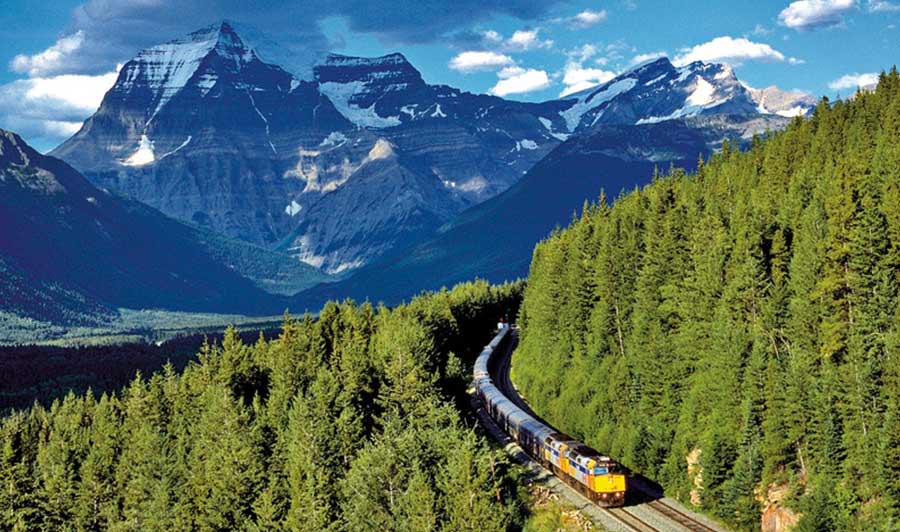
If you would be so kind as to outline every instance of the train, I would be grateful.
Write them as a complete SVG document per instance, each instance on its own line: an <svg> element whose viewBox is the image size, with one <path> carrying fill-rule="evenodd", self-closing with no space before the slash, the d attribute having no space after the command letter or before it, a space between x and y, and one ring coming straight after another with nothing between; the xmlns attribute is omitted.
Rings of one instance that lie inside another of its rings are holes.
<svg viewBox="0 0 900 532"><path fill-rule="evenodd" d="M627 491L626 472L617 462L575 439L556 431L535 418L504 395L491 379L489 368L492 357L510 336L510 326L502 322L497 333L476 359L473 372L475 393L482 402L486 411L502 430L512 438L530 456L588 499L602 507L618 507L624 505Z"/></svg>

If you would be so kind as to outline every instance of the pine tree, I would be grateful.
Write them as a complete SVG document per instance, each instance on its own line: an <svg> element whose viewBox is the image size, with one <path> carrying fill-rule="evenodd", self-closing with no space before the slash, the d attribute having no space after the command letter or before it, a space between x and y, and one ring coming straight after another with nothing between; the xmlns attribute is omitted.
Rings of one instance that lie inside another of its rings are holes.
<svg viewBox="0 0 900 532"><path fill-rule="evenodd" d="M119 495L116 491L115 478L117 463L121 449L121 422L117 400L103 394L94 409L90 431L90 449L80 469L80 481L74 513L77 527L84 530L99 530L108 529L118 519Z"/></svg>
<svg viewBox="0 0 900 532"><path fill-rule="evenodd" d="M249 419L242 405L231 398L229 393L220 388L212 388L202 396L203 411L194 431L194 440L189 459L190 476L188 481L197 505L196 523L199 528L214 530L231 530L245 526L252 513L252 505L260 490L261 473L260 468L261 461L255 452L249 428Z"/></svg>
<svg viewBox="0 0 900 532"><path fill-rule="evenodd" d="M411 466L411 474L405 490L399 497L397 504L397 532L427 532L436 530L438 523L438 515L435 509L435 494L422 472L423 468L420 464L414 462Z"/></svg>

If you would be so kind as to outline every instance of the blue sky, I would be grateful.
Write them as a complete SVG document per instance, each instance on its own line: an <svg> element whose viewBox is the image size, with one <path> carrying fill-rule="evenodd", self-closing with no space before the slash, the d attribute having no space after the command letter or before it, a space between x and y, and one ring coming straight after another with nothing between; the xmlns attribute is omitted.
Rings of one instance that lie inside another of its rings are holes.
<svg viewBox="0 0 900 532"><path fill-rule="evenodd" d="M832 97L851 93L857 84L898 62L900 0L771 0L750 2L637 0L453 0L380 1L372 0L241 1L237 0L61 0L44 2L7 0L0 14L0 87L0 127L16 130L41 149L48 149L71 134L85 117L89 116L115 78L115 69L142 48L176 37L225 17L255 26L294 51L334 51L350 55L373 56L398 51L404 53L430 83L444 83L474 92L489 92L513 99L540 101L608 79L644 58L664 53L677 63L696 59L733 64L740 79L755 88L773 85Z"/></svg>

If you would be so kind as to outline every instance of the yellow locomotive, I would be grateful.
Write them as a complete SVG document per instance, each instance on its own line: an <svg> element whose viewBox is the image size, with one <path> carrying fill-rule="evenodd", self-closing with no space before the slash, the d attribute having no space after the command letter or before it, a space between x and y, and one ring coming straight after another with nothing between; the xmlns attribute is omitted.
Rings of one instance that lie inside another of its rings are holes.
<svg viewBox="0 0 900 532"><path fill-rule="evenodd" d="M602 455L586 445L563 434L553 433L545 438L539 461L583 495L594 502L604 506L621 506L625 503L626 478L619 465L610 458Z"/></svg>

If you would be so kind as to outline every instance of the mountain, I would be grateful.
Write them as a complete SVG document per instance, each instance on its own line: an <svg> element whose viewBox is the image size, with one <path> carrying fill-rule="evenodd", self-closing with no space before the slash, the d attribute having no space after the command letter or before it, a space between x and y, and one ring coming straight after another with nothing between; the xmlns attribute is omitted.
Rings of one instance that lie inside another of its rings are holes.
<svg viewBox="0 0 900 532"><path fill-rule="evenodd" d="M94 316L107 314L118 308L160 308L174 310L241 313L281 312L285 301L262 290L257 284L278 285L283 279L251 280L246 274L250 271L287 275L298 288L324 279L317 271L248 244L233 242L169 218L144 205L96 188L65 162L37 153L16 135L0 129L0 261L0 284L4 311L57 323L86 323Z"/></svg>
<svg viewBox="0 0 900 532"><path fill-rule="evenodd" d="M52 152L83 172L93 183L142 201L177 219L200 225L227 236L284 251L327 271L340 272L368 262L414 235L428 233L466 208L504 191L560 142L552 127L563 123L557 112L567 106L565 102L519 103L425 83L420 74L400 53L370 59L331 55L321 59L306 80L270 62L229 21L143 51L122 67L117 80L97 111L74 136ZM393 165L415 192L397 201L397 182L373 180L372 154L388 144L397 157L375 166ZM366 211L355 211L350 197L366 198Z"/></svg>
<svg viewBox="0 0 900 532"><path fill-rule="evenodd" d="M764 114L774 114L786 117L805 116L812 111L817 103L817 99L810 94L799 91L783 91L774 86L761 89L748 88L752 98L757 104L759 111Z"/></svg>
<svg viewBox="0 0 900 532"><path fill-rule="evenodd" d="M562 99L541 103L516 102L427 83L418 70L399 53L369 59L333 54L321 58L301 76L270 62L248 34L231 22L222 22L168 43L146 49L122 67L117 82L79 132L52 153L76 167L95 184L139 200L171 216L221 234L290 255L325 272L346 275L398 249L420 242L465 210L497 196L518 182L533 166L571 136L590 136L610 126L634 126L680 119L701 132L713 147L726 137L750 138L753 134L781 127L787 120L777 114L765 114L729 66L697 62L677 68L666 57L639 66L602 85Z"/></svg>
<svg viewBox="0 0 900 532"><path fill-rule="evenodd" d="M634 68L599 86L575 94L567 98L575 103L561 113L569 133L585 133L610 125L655 123L674 119L707 115L725 115L755 117L760 114L750 92L740 82L729 65L696 62L677 68L667 58L663 57Z"/></svg>
<svg viewBox="0 0 900 532"><path fill-rule="evenodd" d="M396 303L423 290L436 289L477 277L497 282L525 277L535 244L549 235L555 228L569 223L587 201L596 201L604 190L608 198L615 198L619 193L649 183L655 168L667 169L671 165L689 169L695 168L700 154L709 153L709 140L696 128L681 120L637 125L610 125L593 134L574 137L561 145L533 168L513 187L494 198L467 210L425 242L397 251L370 265L362 268L343 281L317 287L299 295L299 299L310 306L335 298L351 297Z"/></svg>
<svg viewBox="0 0 900 532"><path fill-rule="evenodd" d="M555 227L567 224L586 201L595 201L603 189L611 199L621 191L648 184L656 167L666 171L670 165L693 170L700 156L710 156L726 138L745 145L757 134L786 127L790 119L778 114L762 113L750 90L739 81L729 66L694 63L677 69L667 58L661 58L628 71L607 83L563 99L568 106L557 114L564 122L551 124L554 133L569 137L507 191L463 212L424 241L391 253L336 284L318 287L298 296L303 300L319 301L346 296L397 301L425 289L435 289L478 276L496 282L525 277L535 243L546 237Z"/></svg>
<svg viewBox="0 0 900 532"><path fill-rule="evenodd" d="M296 177L285 176L283 158L290 159L297 145L317 145L328 132L352 126L320 93L313 82L299 80L279 67L263 62L252 48L243 42L228 22L195 32L187 37L145 50L124 65L115 84L104 98L97 112L85 122L81 130L51 153L81 170L94 184L115 190L152 206L177 219L202 225L225 235L256 243L272 242L291 229L293 219L283 211L303 185Z"/></svg>

